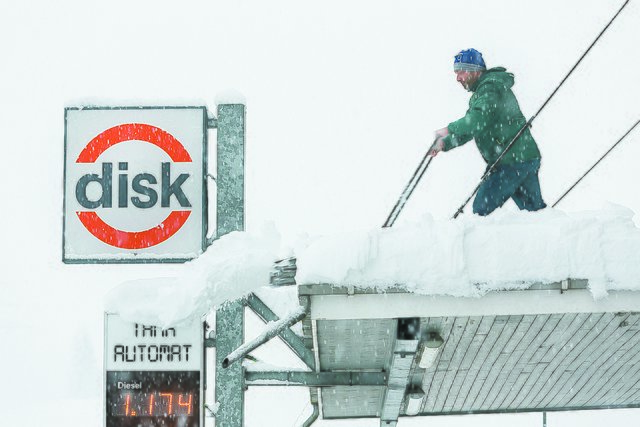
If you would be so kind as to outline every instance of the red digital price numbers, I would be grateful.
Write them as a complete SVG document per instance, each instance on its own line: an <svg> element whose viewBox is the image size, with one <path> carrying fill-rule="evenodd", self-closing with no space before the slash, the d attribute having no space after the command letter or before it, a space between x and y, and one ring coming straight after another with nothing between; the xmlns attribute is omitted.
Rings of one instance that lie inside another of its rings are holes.
<svg viewBox="0 0 640 427"><path fill-rule="evenodd" d="M112 406L113 410L112 415L117 416L133 417L146 416L189 416L193 414L193 405L194 401L192 393L164 393L160 392L156 393L146 393L124 392L118 396L116 404Z"/></svg>

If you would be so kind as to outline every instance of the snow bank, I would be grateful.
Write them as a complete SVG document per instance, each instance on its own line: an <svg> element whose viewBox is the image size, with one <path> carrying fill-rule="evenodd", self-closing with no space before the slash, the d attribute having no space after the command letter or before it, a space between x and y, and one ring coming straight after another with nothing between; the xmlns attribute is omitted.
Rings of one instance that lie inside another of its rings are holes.
<svg viewBox="0 0 640 427"><path fill-rule="evenodd" d="M387 229L379 229L319 238L297 254L297 284L329 283L349 286L385 288L400 285L414 292L428 294L443 294L457 296L477 296L492 290L524 288L535 282L557 282L568 278L588 279L594 297L603 297L609 289L640 290L640 231L632 221L633 211L617 206L611 206L601 211L568 213L557 210L547 209L535 213L501 210L486 218L470 215L454 221L436 221L428 215L419 223Z"/></svg>
<svg viewBox="0 0 640 427"><path fill-rule="evenodd" d="M537 282L557 282L568 278L588 280L591 291L596 298L606 295L607 290L640 290L640 231L633 222L633 212L625 208L613 206L601 211L570 213L549 209L533 213L501 210L486 218L470 215L454 220L437 221L428 215L416 224L320 237L295 250L298 268L296 279L298 284L329 283L339 285L385 289L399 285L415 293L460 296L479 296L491 290L521 289ZM118 313L126 319L165 327L196 316L202 316L226 301L239 298L250 292L259 292L282 315L296 305L296 294L287 289L280 293L264 294L258 291L268 283L274 263L281 251L279 234L272 226L257 234L236 232L219 239L200 258L179 267L179 274L174 277L139 280L122 283L107 296L106 310Z"/></svg>
<svg viewBox="0 0 640 427"><path fill-rule="evenodd" d="M198 258L179 267L179 273L174 277L146 279L123 282L106 296L105 311L118 313L127 320L167 327L196 316L200 317L226 301L239 298L268 284L270 275L280 247L280 237L273 226L266 226L257 234L242 232L235 232L224 236L212 244L205 253Z"/></svg>

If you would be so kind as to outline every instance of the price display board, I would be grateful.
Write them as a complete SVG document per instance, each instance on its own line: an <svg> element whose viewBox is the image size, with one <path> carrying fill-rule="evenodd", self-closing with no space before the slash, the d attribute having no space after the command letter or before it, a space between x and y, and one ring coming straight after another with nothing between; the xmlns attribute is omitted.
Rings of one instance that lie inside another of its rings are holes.
<svg viewBox="0 0 640 427"><path fill-rule="evenodd" d="M155 326L125 321L116 314L107 313L105 320L105 427L203 427L202 417L203 379L203 335L202 324L196 321L192 324L163 329Z"/></svg>

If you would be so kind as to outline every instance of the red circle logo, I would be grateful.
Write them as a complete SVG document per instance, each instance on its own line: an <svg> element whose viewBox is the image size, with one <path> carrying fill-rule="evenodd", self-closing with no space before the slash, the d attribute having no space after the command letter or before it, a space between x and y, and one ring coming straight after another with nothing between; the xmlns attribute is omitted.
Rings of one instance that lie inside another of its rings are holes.
<svg viewBox="0 0 640 427"><path fill-rule="evenodd" d="M191 214L191 210L174 210L159 224L146 230L133 232L120 230L109 225L94 211L77 211L76 214L83 225L90 233L103 242L111 246L126 249L142 249L154 246L165 241L171 237L184 225ZM157 127L139 123L132 123L115 126L106 130L95 137L90 141L78 156L76 163L94 163L102 153L119 143L133 140L137 140L150 143L160 148L170 157L173 162L192 162L191 157L185 148L177 139L167 132Z"/></svg>

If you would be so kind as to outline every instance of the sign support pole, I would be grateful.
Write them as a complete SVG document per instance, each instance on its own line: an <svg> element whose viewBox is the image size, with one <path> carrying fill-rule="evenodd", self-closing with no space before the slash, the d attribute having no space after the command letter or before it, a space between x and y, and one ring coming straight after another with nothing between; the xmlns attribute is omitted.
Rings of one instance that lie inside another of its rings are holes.
<svg viewBox="0 0 640 427"><path fill-rule="evenodd" d="M245 106L241 104L219 104L217 110L217 224L216 237L219 238L231 232L244 230L244 199L245 195L244 179ZM221 363L226 356L244 343L244 305L240 299L225 304L216 310L216 335L215 398L218 405L215 421L215 427L242 427L244 423L244 379L242 363L235 364L225 369Z"/></svg>

